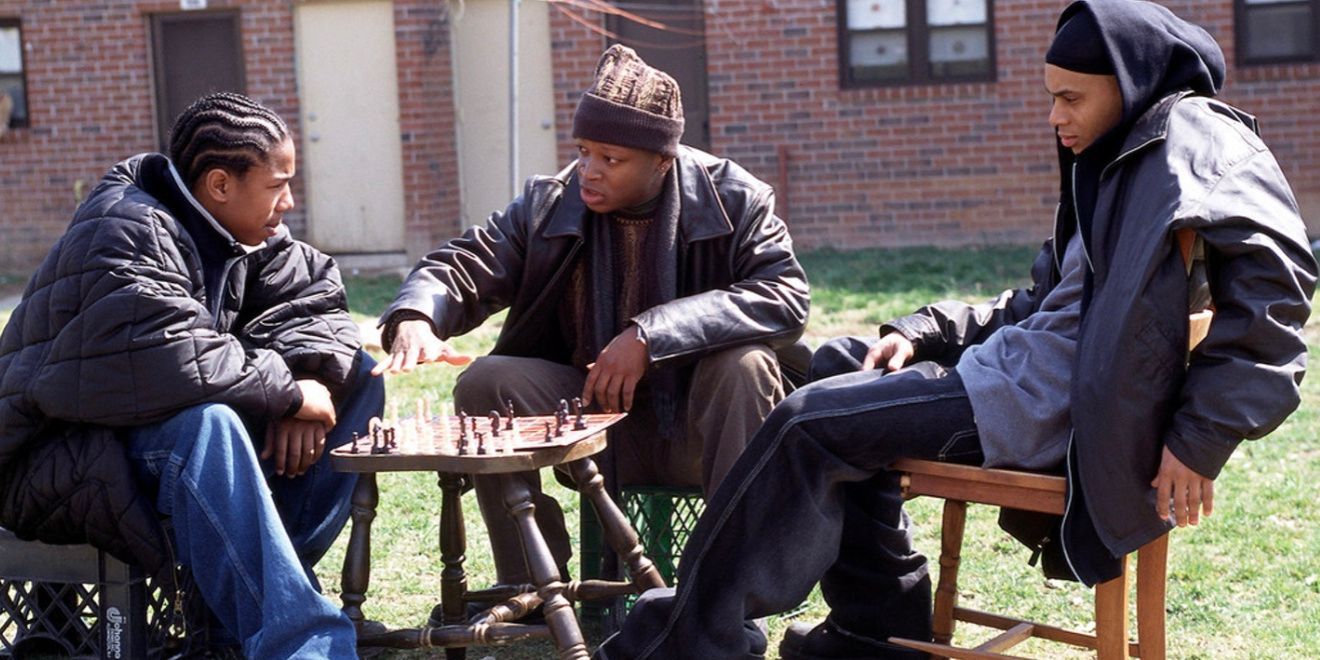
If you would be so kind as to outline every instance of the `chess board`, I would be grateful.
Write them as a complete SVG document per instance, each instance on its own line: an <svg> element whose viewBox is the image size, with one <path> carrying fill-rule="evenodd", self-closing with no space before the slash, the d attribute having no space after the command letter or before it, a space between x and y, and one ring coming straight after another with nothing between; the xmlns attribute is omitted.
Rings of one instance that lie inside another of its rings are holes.
<svg viewBox="0 0 1320 660"><path fill-rule="evenodd" d="M370 433L334 450L331 455L344 457L374 455L415 456L499 456L547 448L568 446L598 434L625 417L627 413L583 414L579 425L577 415L562 420L554 415L535 416L495 417L440 415L421 423L416 415L393 422L383 422ZM466 430L460 431L460 423L464 424Z"/></svg>

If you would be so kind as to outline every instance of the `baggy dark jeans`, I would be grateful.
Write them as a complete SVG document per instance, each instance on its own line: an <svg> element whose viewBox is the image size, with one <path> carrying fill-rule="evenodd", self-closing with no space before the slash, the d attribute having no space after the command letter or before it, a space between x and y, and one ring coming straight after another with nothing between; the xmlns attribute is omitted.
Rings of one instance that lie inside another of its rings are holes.
<svg viewBox="0 0 1320 660"><path fill-rule="evenodd" d="M788 610L804 600L818 579L836 625L850 633L881 641L893 635L930 640L931 594L926 558L913 549L909 519L903 510L898 475L886 469L895 459L909 457L979 464L983 459L972 410L958 374L926 362L889 374L857 371L869 344L859 337L829 341L812 361L812 382L776 407L714 495L683 553L676 594L641 599L619 633L604 642L596 657L607 660L699 658L705 660L746 657L748 646L742 621Z"/></svg>

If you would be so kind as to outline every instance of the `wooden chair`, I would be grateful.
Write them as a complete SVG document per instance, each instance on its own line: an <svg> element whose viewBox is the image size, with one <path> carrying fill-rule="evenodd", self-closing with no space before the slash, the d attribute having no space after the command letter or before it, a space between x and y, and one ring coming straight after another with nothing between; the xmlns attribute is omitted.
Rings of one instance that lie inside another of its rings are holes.
<svg viewBox="0 0 1320 660"><path fill-rule="evenodd" d="M891 642L944 657L970 659L1009 657L999 653L1033 636L1095 650L1100 660L1139 657L1145 660L1162 660L1165 656L1165 605L1168 535L1164 535L1137 550L1136 593L1137 640L1129 643L1128 598L1130 575L1127 556L1122 559L1122 575L1095 587L1095 634L1088 634L957 606L957 578L968 502L1060 515L1065 507L1065 479L1059 476L910 459L897 461L892 468L900 473L905 497L930 496L945 499L942 524L939 584L936 589L933 618L933 642L892 638ZM972 649L960 649L950 645L957 620L1005 631ZM1190 230L1179 230L1175 236L1191 278L1194 262L1205 259L1200 239ZM1209 332L1214 307L1189 314L1189 354Z"/></svg>
<svg viewBox="0 0 1320 660"><path fill-rule="evenodd" d="M933 627L934 643L894 638L889 641L941 657L973 660L1008 657L999 653L1031 637L1035 637L1095 650L1101 660L1131 657L1156 660L1165 658L1165 589L1168 534L1162 536L1138 550L1136 584L1137 640L1129 643L1128 596L1130 573L1126 556L1123 560L1123 574L1095 587L1095 635L957 606L957 583L967 504L976 503L1061 515L1064 509L1065 483L1064 477L1009 470L984 468L932 461L907 459L896 462L892 469L901 472L905 497L928 496L944 498L939 580L935 595ZM965 649L949 646L957 620L1004 630L1001 634L973 648Z"/></svg>

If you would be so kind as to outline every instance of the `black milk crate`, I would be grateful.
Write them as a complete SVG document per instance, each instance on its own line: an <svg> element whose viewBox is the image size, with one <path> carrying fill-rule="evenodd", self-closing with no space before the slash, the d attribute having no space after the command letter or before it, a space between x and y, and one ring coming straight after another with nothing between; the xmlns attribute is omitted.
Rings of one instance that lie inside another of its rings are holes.
<svg viewBox="0 0 1320 660"><path fill-rule="evenodd" d="M202 636L188 637L187 630L201 630L207 615L187 575L181 577L184 595L180 608L175 609L175 594L157 588L139 567L127 564L88 545L54 545L20 540L7 530L0 528L0 659L40 656L111 659L158 659L188 656L193 650L189 642Z"/></svg>

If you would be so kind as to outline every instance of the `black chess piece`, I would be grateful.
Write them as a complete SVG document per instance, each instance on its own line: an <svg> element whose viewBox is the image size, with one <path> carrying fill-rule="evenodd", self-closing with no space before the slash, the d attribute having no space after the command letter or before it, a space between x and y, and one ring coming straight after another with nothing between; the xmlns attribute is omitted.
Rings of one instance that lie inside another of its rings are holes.
<svg viewBox="0 0 1320 660"><path fill-rule="evenodd" d="M460 409L458 414L459 438L460 449L465 440L467 439L467 414L465 410Z"/></svg>
<svg viewBox="0 0 1320 660"><path fill-rule="evenodd" d="M512 430L513 428L515 413L514 405L512 399L506 399L505 404L505 410L507 417L505 427L506 430Z"/></svg>
<svg viewBox="0 0 1320 660"><path fill-rule="evenodd" d="M576 416L573 428L575 430L583 430L587 429L584 418L584 412L581 398L576 396L573 400L573 406Z"/></svg>
<svg viewBox="0 0 1320 660"><path fill-rule="evenodd" d="M544 436L543 441L547 443L552 442L552 437L549 422L544 422Z"/></svg>
<svg viewBox="0 0 1320 660"><path fill-rule="evenodd" d="M351 454L355 454L359 453L357 444L360 437L359 432L353 432L349 452Z"/></svg>
<svg viewBox="0 0 1320 660"><path fill-rule="evenodd" d="M390 428L385 431L384 453L389 453L397 448L396 435L396 428Z"/></svg>
<svg viewBox="0 0 1320 660"><path fill-rule="evenodd" d="M478 444L476 453L479 455L485 455L487 451L485 443L485 436L480 432L475 432L475 436Z"/></svg>
<svg viewBox="0 0 1320 660"><path fill-rule="evenodd" d="M490 424L490 433L492 437L500 437L500 413L496 410L491 410L488 416Z"/></svg>

